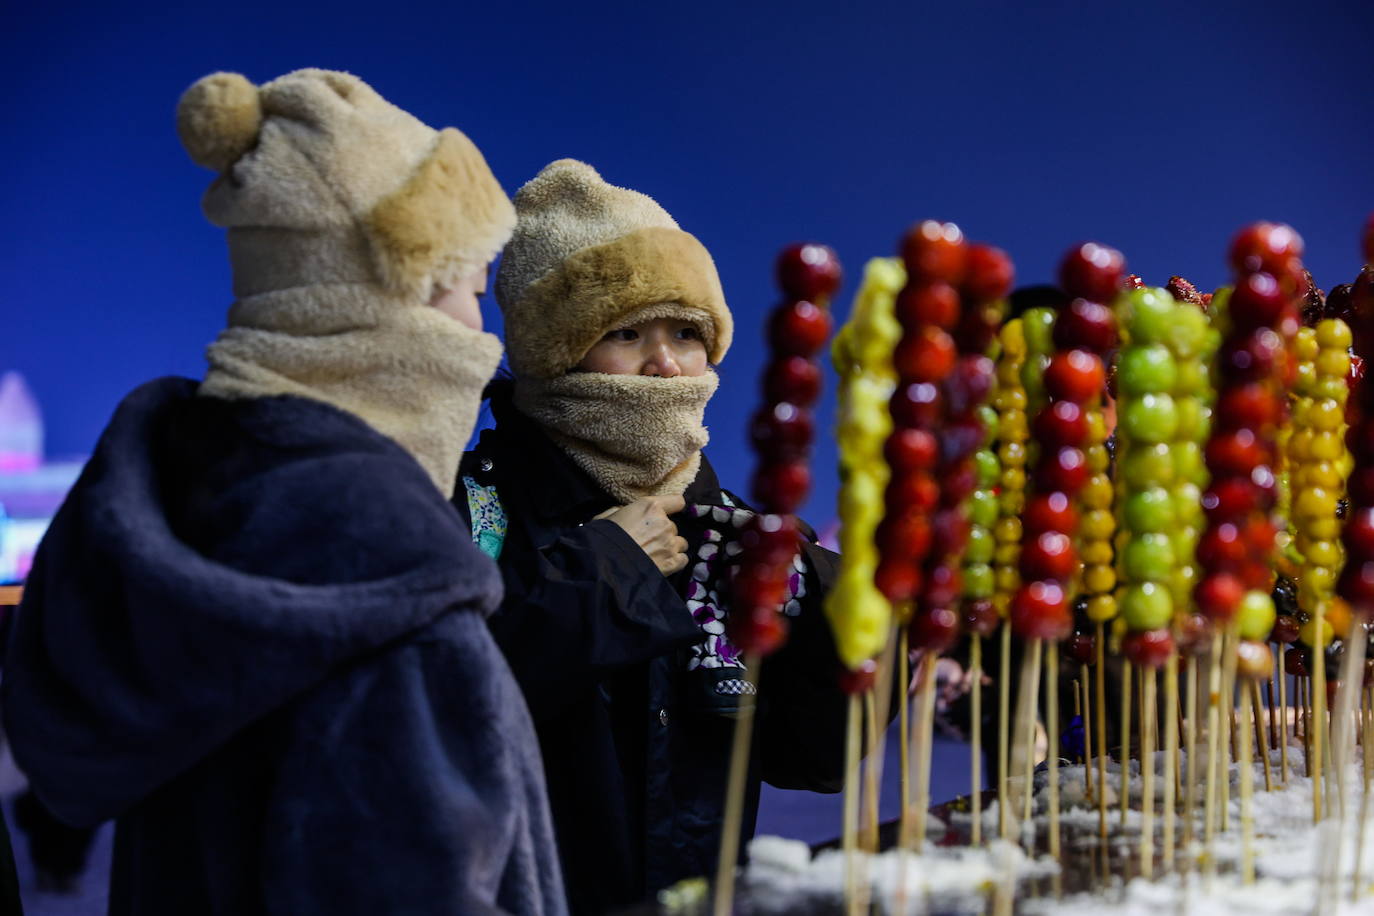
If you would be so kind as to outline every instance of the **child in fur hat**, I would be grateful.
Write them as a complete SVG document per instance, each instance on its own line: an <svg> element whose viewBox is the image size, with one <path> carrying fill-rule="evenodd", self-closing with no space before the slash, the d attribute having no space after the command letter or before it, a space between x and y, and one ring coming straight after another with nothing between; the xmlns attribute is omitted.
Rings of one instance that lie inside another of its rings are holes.
<svg viewBox="0 0 1374 916"><path fill-rule="evenodd" d="M682 878L711 873L718 853L729 746L739 697L755 690L725 632L730 567L748 506L721 486L701 450L708 439L702 415L718 381L713 369L729 348L733 324L710 254L650 197L608 184L586 164L564 159L548 166L516 195L517 225L495 281L514 381L492 387L496 425L463 460L464 485L454 501L472 517L474 537L502 566L507 596L489 623L530 704L544 757L556 830L573 912L600 913L638 901ZM835 685L839 662L819 604L834 571L834 555L809 543L791 578L791 637L786 647L768 660L759 709L757 765L749 781L743 831L752 836L760 779L781 787L833 792L841 788L845 699Z"/></svg>
<svg viewBox="0 0 1374 916"><path fill-rule="evenodd" d="M456 129L434 131L346 73L303 69L258 87L236 74L214 74L192 85L178 106L178 131L193 160L220 173L202 202L210 221L227 229L235 297L227 327L210 347L205 381L164 377L124 398L38 552L6 661L3 706L13 750L44 803L75 826L117 819L110 912L137 914L560 914L565 908L535 736L522 696L485 625L501 594L497 568L473 546L448 500L485 383L499 360L499 342L481 331L474 295L514 223L514 211L474 145Z"/></svg>

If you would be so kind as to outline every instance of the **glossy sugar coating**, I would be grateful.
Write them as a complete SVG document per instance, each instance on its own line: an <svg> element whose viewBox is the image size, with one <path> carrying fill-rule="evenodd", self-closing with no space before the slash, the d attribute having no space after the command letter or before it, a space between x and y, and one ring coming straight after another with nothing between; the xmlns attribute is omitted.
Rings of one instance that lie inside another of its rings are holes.
<svg viewBox="0 0 1374 916"><path fill-rule="evenodd" d="M837 438L842 485L839 500L841 571L824 605L842 662L852 669L875 655L885 642L893 612L892 605L873 583L879 559L875 533L884 513L884 491L890 477L882 448L893 426L888 404L897 381L891 357L901 332L894 311L894 298L906 281L905 269L897 258L870 259L848 320L839 332L832 347L832 358L839 377Z"/></svg>
<svg viewBox="0 0 1374 916"><path fill-rule="evenodd" d="M1021 514L1025 505L1026 469L1029 432L1026 416L1027 396L1022 380L1023 368L1026 362L1026 345L1021 318L1006 321L999 334L1000 352L996 360L996 387L991 404L998 414L996 449L1000 478L1000 493L996 498L997 517L993 528L995 604L1000 615L1006 617L1011 597L1021 584L1018 568L1022 534Z"/></svg>
<svg viewBox="0 0 1374 916"><path fill-rule="evenodd" d="M1290 406L1291 423L1285 451L1290 498L1288 517L1291 540L1288 553L1295 559L1299 606L1306 618L1300 621L1299 640L1309 647L1323 646L1348 630L1350 614L1344 602L1335 597L1335 585L1345 561L1345 551L1338 537L1341 525L1337 512L1354 461L1345 446L1346 434L1345 410L1348 392L1350 329L1340 318L1322 320L1316 328L1302 328L1295 338L1292 352L1297 361L1294 390Z"/></svg>
<svg viewBox="0 0 1374 916"><path fill-rule="evenodd" d="M1181 527L1173 494L1180 477L1174 441L1179 434L1179 405L1174 399L1179 380L1178 361L1167 334L1180 311L1194 306L1178 303L1164 289L1144 288L1124 292L1115 303L1123 339L1117 373L1117 457L1122 473L1118 474L1118 566L1123 584L1118 598L1124 627L1135 632L1166 629L1175 617L1174 572L1187 539L1177 537Z"/></svg>

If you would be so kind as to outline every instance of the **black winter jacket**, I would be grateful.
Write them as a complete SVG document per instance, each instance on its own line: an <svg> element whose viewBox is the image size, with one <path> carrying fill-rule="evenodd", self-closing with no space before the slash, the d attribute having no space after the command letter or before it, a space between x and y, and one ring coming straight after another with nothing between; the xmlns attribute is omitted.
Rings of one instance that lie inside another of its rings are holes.
<svg viewBox="0 0 1374 916"><path fill-rule="evenodd" d="M498 427L485 431L459 472L496 489L510 523L499 560L507 595L489 624L526 695L539 737L571 908L576 913L600 913L638 901L684 877L712 874L717 860L732 720L702 709L686 682L686 648L703 638L682 597L687 570L670 581L618 525L592 517L613 505L611 498L532 422L499 396L492 400ZM781 788L836 792L842 788L845 697L835 686L839 663L819 602L835 571L835 555L812 544L806 547L810 597L791 623L788 643L765 663L742 833L752 837L761 779ZM722 505L722 490L707 461L685 495L689 503ZM461 482L454 501L467 514Z"/></svg>
<svg viewBox="0 0 1374 916"><path fill-rule="evenodd" d="M2 706L15 755L43 802L74 826L117 818L110 898L112 914L369 914L563 913L565 909L535 740L525 703L483 619L500 600L497 569L467 542L462 521L409 454L353 416L316 401L285 397L230 402L196 396L192 380L166 378L135 390L120 406L39 549L6 659Z"/></svg>

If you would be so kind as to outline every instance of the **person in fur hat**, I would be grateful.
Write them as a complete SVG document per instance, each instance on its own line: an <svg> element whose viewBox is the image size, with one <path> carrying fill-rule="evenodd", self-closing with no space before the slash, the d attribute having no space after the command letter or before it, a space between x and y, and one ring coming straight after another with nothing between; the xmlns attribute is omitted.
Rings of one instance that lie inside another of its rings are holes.
<svg viewBox="0 0 1374 916"><path fill-rule="evenodd" d="M238 74L216 73L191 85L176 110L179 133L193 160L219 173L202 200L207 218L227 230L235 293L228 326L210 347L204 381L166 377L141 386L122 401L37 553L6 661L2 705L14 753L44 804L75 826L117 820L109 909L116 914L561 914L566 910L534 730L522 695L485 624L502 589L496 567L474 547L449 499L483 388L500 359L499 341L481 331L475 300L488 264L514 228L515 212L475 146L459 130L429 128L347 73L302 69L257 87Z"/></svg>
<svg viewBox="0 0 1374 916"><path fill-rule="evenodd" d="M702 450L708 440L703 410L719 383L714 369L731 345L732 321L710 253L650 197L608 184L587 164L566 159L547 166L515 198L518 221L495 281L513 379L491 387L495 424L464 459L458 505L471 517L474 540L502 566L507 596L489 623L528 699L539 736L571 907L575 913L600 913L633 903L683 878L712 873L718 853L730 739L740 697L756 691L724 629L738 528L752 514L742 500L722 488ZM790 577L790 642L766 663L758 717L756 765L748 784L744 834L752 836L761 779L779 787L834 792L841 788L845 699L836 686L839 661L819 603L834 573L835 555L809 543Z"/></svg>

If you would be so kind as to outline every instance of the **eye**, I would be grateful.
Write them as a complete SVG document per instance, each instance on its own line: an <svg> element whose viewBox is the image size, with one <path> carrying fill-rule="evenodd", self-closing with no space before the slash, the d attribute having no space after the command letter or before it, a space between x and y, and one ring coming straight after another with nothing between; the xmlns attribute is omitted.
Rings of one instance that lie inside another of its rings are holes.
<svg viewBox="0 0 1374 916"><path fill-rule="evenodd" d="M677 333L678 339L685 340L701 340L701 335L696 326L688 325L679 329Z"/></svg>
<svg viewBox="0 0 1374 916"><path fill-rule="evenodd" d="M603 339L622 342L632 342L638 339L639 335L635 329L631 328L620 328L611 331L606 334Z"/></svg>

